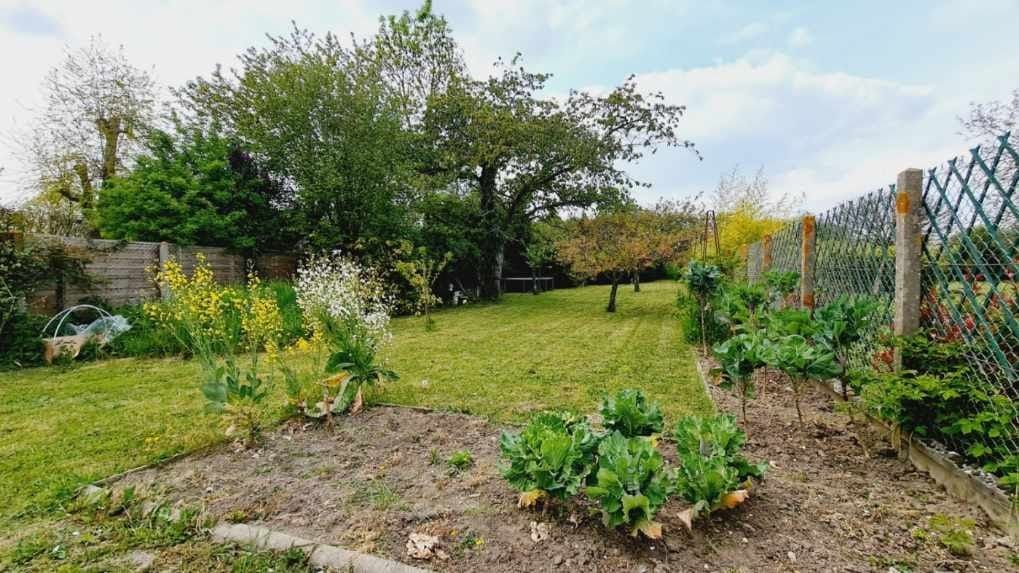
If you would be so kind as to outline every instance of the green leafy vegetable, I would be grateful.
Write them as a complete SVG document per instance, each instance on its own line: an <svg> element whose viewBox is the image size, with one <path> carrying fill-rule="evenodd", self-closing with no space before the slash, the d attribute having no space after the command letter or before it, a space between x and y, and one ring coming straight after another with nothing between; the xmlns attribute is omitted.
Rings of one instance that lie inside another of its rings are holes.
<svg viewBox="0 0 1019 573"><path fill-rule="evenodd" d="M808 343L806 338L800 335L791 335L782 338L774 343L767 357L769 364L783 371L791 379L793 387L795 404L800 425L804 424L800 402L802 386L806 380L823 380L832 378L842 372L842 368L837 364L833 353L827 348L814 346Z"/></svg>
<svg viewBox="0 0 1019 573"><path fill-rule="evenodd" d="M502 471L503 477L516 489L521 492L519 503L520 507L528 507L545 498L564 500L578 493L593 468L597 438L586 422L570 420L561 413L546 412L535 415L520 433L503 432L500 438L500 455L508 464Z"/></svg>
<svg viewBox="0 0 1019 573"><path fill-rule="evenodd" d="M717 368L713 369L713 373L720 376L720 385L724 388L735 390L741 401L742 418L746 421L746 403L748 399L753 397L754 389L752 375L755 370L767 364L766 359L767 355L770 350L770 343L762 331L739 334L720 344L714 346L713 351L720 364Z"/></svg>
<svg viewBox="0 0 1019 573"><path fill-rule="evenodd" d="M676 491L692 506L679 515L689 528L693 519L705 513L721 508L732 508L746 499L750 479L763 477L768 463L752 464L742 456L741 449L745 441L745 433L737 427L733 416L720 415L712 418L686 417L678 421L674 434L680 466L676 474Z"/></svg>
<svg viewBox="0 0 1019 573"><path fill-rule="evenodd" d="M618 432L614 432L601 441L598 448L599 464L595 485L586 488L587 495L601 502L603 523L606 527L613 528L625 525L629 527L631 535L636 536L639 532L652 539L661 538L661 524L653 520L657 512L664 504L673 490L673 478L666 469L662 456L648 440L640 438L627 438Z"/></svg>
<svg viewBox="0 0 1019 573"><path fill-rule="evenodd" d="M663 415L658 403L649 401L642 391L634 389L623 389L613 396L606 398L602 403L600 411L603 418L603 425L610 431L618 431L627 437L646 436L661 432L663 425Z"/></svg>

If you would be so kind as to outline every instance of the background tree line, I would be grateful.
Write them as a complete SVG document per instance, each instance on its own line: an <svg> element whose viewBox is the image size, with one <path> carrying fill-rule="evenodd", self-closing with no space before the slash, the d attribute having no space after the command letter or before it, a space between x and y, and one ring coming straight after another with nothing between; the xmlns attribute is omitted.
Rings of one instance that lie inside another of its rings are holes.
<svg viewBox="0 0 1019 573"><path fill-rule="evenodd" d="M175 89L162 107L150 75L96 39L53 71L45 87L51 96L26 145L41 193L24 208L52 231L74 231L110 238L227 246L245 252L282 248L315 251L340 249L375 264L391 265L395 245L410 242L450 261L446 271L468 277L489 297L498 296L508 249L522 255L528 248L534 221L559 219L572 210L601 210L628 204L630 190L645 183L634 180L623 168L662 146L693 147L677 133L684 107L666 103L662 95L642 93L631 78L604 94L574 92L558 100L543 94L549 75L526 70L518 57L499 63L490 78L473 78L446 21L426 3L416 12L382 18L375 36L343 42L334 34L317 35L299 28L241 53L232 68L220 67Z"/></svg>

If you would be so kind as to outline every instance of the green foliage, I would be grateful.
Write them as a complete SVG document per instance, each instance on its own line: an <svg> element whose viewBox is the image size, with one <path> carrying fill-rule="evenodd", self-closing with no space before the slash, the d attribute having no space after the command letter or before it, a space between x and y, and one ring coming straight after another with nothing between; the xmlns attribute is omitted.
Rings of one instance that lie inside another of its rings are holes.
<svg viewBox="0 0 1019 573"><path fill-rule="evenodd" d="M617 431L626 437L647 436L661 432L663 425L663 417L660 406L657 402L649 401L640 389L623 389L612 396L606 397L603 401L600 408L604 427L610 431Z"/></svg>
<svg viewBox="0 0 1019 573"><path fill-rule="evenodd" d="M703 349L706 353L708 341L708 332L707 315L709 311L708 301L718 290L722 284L723 276L721 270L716 265L704 263L694 259L688 265L683 277L688 290L694 297L698 304L700 337Z"/></svg>
<svg viewBox="0 0 1019 573"><path fill-rule="evenodd" d="M893 337L889 340L890 346L900 349L902 360L902 369L913 371L922 374L945 375L969 367L966 358L966 344L961 341L947 341L937 340L930 332L921 331L913 335Z"/></svg>
<svg viewBox="0 0 1019 573"><path fill-rule="evenodd" d="M716 312L717 320L728 327L731 333L744 332L751 332L757 329L759 325L759 317L769 296L763 285L740 283L727 283L719 293L713 302Z"/></svg>
<svg viewBox="0 0 1019 573"><path fill-rule="evenodd" d="M752 464L742 456L741 449L745 441L745 434L737 425L733 416L720 415L711 418L685 417L678 421L674 433L679 464L676 476L676 491L692 506L689 510L690 519L722 507L730 507L742 501L744 496L736 491L749 487L750 478L762 478L768 467L767 463Z"/></svg>
<svg viewBox="0 0 1019 573"><path fill-rule="evenodd" d="M753 397L754 389L752 378L754 371L766 365L771 345L761 330L756 332L739 334L713 347L713 353L721 365L712 371L720 377L721 387L729 389L734 389L741 401L742 418L746 421L746 403L748 399Z"/></svg>
<svg viewBox="0 0 1019 573"><path fill-rule="evenodd" d="M47 321L45 317L34 315L17 309L10 314L0 333L0 371L42 365L42 342L40 334Z"/></svg>
<svg viewBox="0 0 1019 573"><path fill-rule="evenodd" d="M809 339L813 337L817 330L817 324L811 316L810 311L793 308L784 309L771 311L762 317L762 323L769 337L774 340L791 335L797 335Z"/></svg>
<svg viewBox="0 0 1019 573"><path fill-rule="evenodd" d="M500 451L502 459L509 464L502 469L502 476L516 489L524 494L521 498L522 505L530 505L541 497L546 496L562 501L578 493L594 466L594 449L598 440L586 422L574 422L559 414L542 413L534 416L525 428L519 433L503 432L500 437Z"/></svg>
<svg viewBox="0 0 1019 573"><path fill-rule="evenodd" d="M704 342L710 345L722 341L730 335L729 327L718 320L717 313L714 308L714 304L709 304L706 310L696 298L691 295L684 289L680 289L676 298L676 304L682 332L685 340L690 343L700 343ZM704 334L702 340L702 331L701 312L704 308L704 321L703 326Z"/></svg>
<svg viewBox="0 0 1019 573"><path fill-rule="evenodd" d="M233 357L228 356L214 369L206 372L206 380L201 389L207 401L207 406L210 411L221 414L226 436L241 434L247 447L253 447L259 441L263 427L261 419L262 406L269 394L269 390L265 382L259 377L256 369L252 369L242 374Z"/></svg>
<svg viewBox="0 0 1019 573"><path fill-rule="evenodd" d="M765 272L763 276L768 293L768 298L773 305L783 301L796 290L799 285L800 274L795 271L789 271L771 270Z"/></svg>
<svg viewBox="0 0 1019 573"><path fill-rule="evenodd" d="M974 520L941 514L936 514L929 519L928 527L938 543L953 555L961 557L967 557L972 555L975 548L975 544L972 531L975 526Z"/></svg>
<svg viewBox="0 0 1019 573"><path fill-rule="evenodd" d="M818 322L818 338L820 342L830 347L843 364L849 347L863 338L876 316L878 308L878 302L871 297L852 297L848 295L842 295L816 310L815 317Z"/></svg>
<svg viewBox="0 0 1019 573"><path fill-rule="evenodd" d="M238 143L213 132L205 134L197 129L173 134L157 131L150 136L147 154L140 156L132 172L111 179L105 183L97 205L96 221L103 238L139 241L165 241L186 245L223 246L242 252L251 252L257 249L292 247L294 237L285 228L285 218L278 206L283 195L282 186L271 180L240 147Z"/></svg>
<svg viewBox="0 0 1019 573"><path fill-rule="evenodd" d="M723 457L727 466L734 467L741 482L751 478L762 478L769 465L765 462L752 464L743 457L741 451L746 439L746 433L738 427L735 417L727 414L722 414L711 417L687 416L680 418L675 427L673 435L676 444L677 454L681 457L688 455L717 456Z"/></svg>
<svg viewBox="0 0 1019 573"><path fill-rule="evenodd" d="M288 35L270 37L268 45L241 52L236 70L218 71L188 83L179 93L185 117L203 131L218 124L246 150L265 160L263 165L276 181L290 181L295 191L290 197L299 233L315 249L342 249L378 259L388 253L387 243L404 238L412 222L410 209L421 186L411 183L410 133L403 129L400 102L388 96L377 66L331 33L321 37L296 28Z"/></svg>
<svg viewBox="0 0 1019 573"><path fill-rule="evenodd" d="M992 386L981 380L979 375L966 369L961 369L944 375L924 374L908 371L897 373L854 372L855 384L861 388L861 400L867 410L876 416L894 424L907 434L940 441L957 450L969 461L998 476L1003 488L1011 492L1019 486L1019 458L1010 447L1019 437L1014 423L1015 405L1010 399Z"/></svg>
<svg viewBox="0 0 1019 573"><path fill-rule="evenodd" d="M826 347L811 345L803 335L794 334L777 339L772 343L766 358L768 363L782 371L791 379L794 391L794 398L799 421L802 426L803 417L800 405L800 400L803 383L808 380L826 380L842 373L842 369L836 361L834 353Z"/></svg>
<svg viewBox="0 0 1019 573"><path fill-rule="evenodd" d="M721 271L717 265L702 262L697 260L693 260L688 265L683 277L686 284L690 292L699 299L705 302L721 287L723 276Z"/></svg>
<svg viewBox="0 0 1019 573"><path fill-rule="evenodd" d="M667 470L662 456L649 440L638 437L628 438L617 431L602 439L598 449L598 468L595 485L586 488L586 495L600 502L603 522L606 527L613 528L626 525L633 536L642 533L649 538L656 539L661 537L661 525L653 520L659 509L664 505L674 488L672 475Z"/></svg>
<svg viewBox="0 0 1019 573"><path fill-rule="evenodd" d="M465 471L471 467L474 463L474 458L469 450L461 450L451 454L449 458L446 460L446 464L451 473L457 474Z"/></svg>

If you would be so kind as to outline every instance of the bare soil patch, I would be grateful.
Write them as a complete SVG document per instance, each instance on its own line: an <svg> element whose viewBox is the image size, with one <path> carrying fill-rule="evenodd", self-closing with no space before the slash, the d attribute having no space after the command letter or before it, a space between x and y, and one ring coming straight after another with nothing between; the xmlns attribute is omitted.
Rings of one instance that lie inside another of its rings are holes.
<svg viewBox="0 0 1019 573"><path fill-rule="evenodd" d="M686 532L676 516L683 508L682 500L672 500L659 515L666 538L652 542L605 529L584 503L543 514L517 509L516 495L500 477L498 469L498 427L468 415L379 406L351 418L338 419L335 428L289 426L271 434L258 452L238 451L225 447L126 477L113 487L131 486L172 504L202 504L219 519L254 523L300 536L442 571L892 571L1014 571L1009 540L976 509L960 503L898 456L881 435L833 410L832 400L817 388L803 400L808 423L802 432L797 423L790 390L774 378L749 408L747 455L751 460L769 460L774 466L747 503L698 522L692 535ZM932 541L917 540L911 532L936 514L974 518L976 548L972 557L956 557ZM406 544L412 532L438 536L447 560L415 561L407 556ZM452 473L445 461L453 452L469 449L476 463L463 473ZM738 412L738 401L716 387L710 389L721 410ZM532 538L532 522L548 524L548 538L536 543ZM672 448L663 445L667 459Z"/></svg>

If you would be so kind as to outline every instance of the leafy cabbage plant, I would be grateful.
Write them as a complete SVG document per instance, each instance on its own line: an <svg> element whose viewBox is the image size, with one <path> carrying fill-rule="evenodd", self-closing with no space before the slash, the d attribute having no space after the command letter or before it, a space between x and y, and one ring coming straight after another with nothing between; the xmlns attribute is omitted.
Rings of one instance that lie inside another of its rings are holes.
<svg viewBox="0 0 1019 573"><path fill-rule="evenodd" d="M600 501L603 522L606 527L613 528L626 525L633 537L642 533L650 539L659 539L662 534L662 525L653 520L658 511L666 502L674 487L672 474L666 469L662 455L656 450L651 441L637 437L628 438L617 431L602 439L598 448L598 468L595 484L586 489L587 496Z"/></svg>
<svg viewBox="0 0 1019 573"><path fill-rule="evenodd" d="M502 470L502 475L514 488L521 492L518 503L519 507L531 507L541 500L552 499L562 501L577 494L581 489L593 468L597 444L597 438L586 421L567 413L559 412L542 412L533 416L526 427L519 433L502 432L500 439L500 454L506 464Z"/></svg>
<svg viewBox="0 0 1019 573"><path fill-rule="evenodd" d="M679 515L689 529L693 520L700 515L722 508L733 508L747 499L751 478L762 478L768 467L767 463L751 463L742 456L741 449L745 442L745 433L736 425L735 418L729 415L719 415L714 417L704 418L694 416L684 417L677 422L674 433L679 464L675 479L676 491L692 506Z"/></svg>
<svg viewBox="0 0 1019 573"><path fill-rule="evenodd" d="M603 426L610 431L618 431L625 437L648 436L662 431L663 425L663 417L661 409L657 402L649 401L642 391L635 389L623 389L614 395L606 398L602 403L600 411L603 418Z"/></svg>

